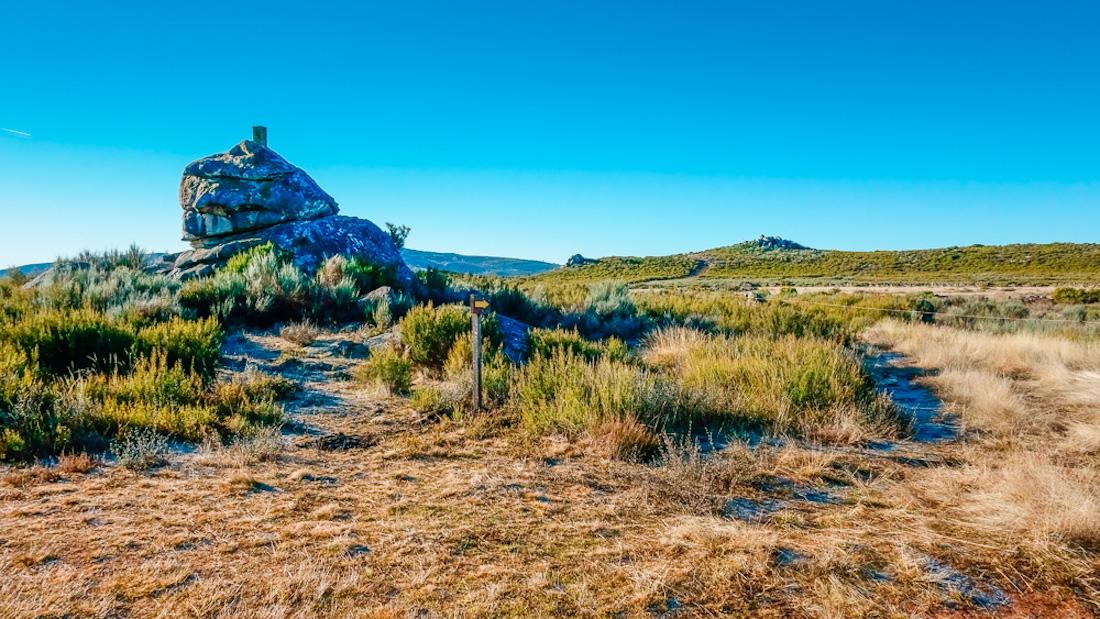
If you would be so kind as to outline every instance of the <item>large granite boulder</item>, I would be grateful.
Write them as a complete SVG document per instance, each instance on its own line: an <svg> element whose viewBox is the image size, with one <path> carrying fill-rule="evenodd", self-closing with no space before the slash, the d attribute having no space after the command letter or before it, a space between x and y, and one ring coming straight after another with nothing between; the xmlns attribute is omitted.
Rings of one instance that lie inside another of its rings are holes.
<svg viewBox="0 0 1100 619"><path fill-rule="evenodd" d="M209 247L201 247L172 256L172 264L167 270L168 274L185 279L209 274L233 255L251 247L269 242L290 256L296 266L308 273L314 273L329 257L338 255L361 256L375 264L392 267L398 280L406 289L413 290L417 287L415 275L405 263L389 235L368 220L337 215L310 220L291 221L238 235L222 237L220 243Z"/></svg>
<svg viewBox="0 0 1100 619"><path fill-rule="evenodd" d="M384 267L392 267L398 281L406 291L417 293L420 287L413 273L404 262L390 235L368 220L339 216L336 202L302 170L294 166L267 146L264 131L258 141L244 140L225 153L202 158L186 166L180 186L180 204L183 210L183 239L191 242L192 250L163 256L150 270L185 279L209 275L235 254L268 242L286 254L303 272L314 273L328 258L339 255L355 256Z"/></svg>
<svg viewBox="0 0 1100 619"><path fill-rule="evenodd" d="M184 170L179 192L180 203L183 210L183 239L191 242L193 247L211 247L221 244L225 238L291 221L310 220L335 215L339 209L334 199L321 189L307 173L293 165L264 144L244 140L225 153L208 156L191 163Z"/></svg>

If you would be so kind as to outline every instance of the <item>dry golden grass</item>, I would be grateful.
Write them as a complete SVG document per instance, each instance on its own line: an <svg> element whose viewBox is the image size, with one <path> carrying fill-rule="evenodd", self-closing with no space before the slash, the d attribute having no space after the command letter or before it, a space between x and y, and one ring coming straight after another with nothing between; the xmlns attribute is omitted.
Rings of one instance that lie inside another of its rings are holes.
<svg viewBox="0 0 1100 619"><path fill-rule="evenodd" d="M1100 611L1100 584L1095 531L1096 467L1078 452L1069 452L1054 423L1045 441L1036 433L1026 442L990 433L966 444L900 445L889 451L794 442L752 447L738 443L710 458L676 445L659 466L614 460L600 432L574 441L553 435L536 439L492 415L428 423L402 399L376 397L350 382L305 378L307 392L291 409L292 420L310 432L267 447L209 444L196 454L174 454L168 466L141 474L106 464L84 474L44 476L0 488L0 617L348 617L649 616L839 617L992 616L950 590L950 579L928 572L928 557L962 570L983 586L999 586L1012 602L995 616L1085 616ZM730 499L788 501L761 520L740 521L723 514ZM1015 374L1010 388L1030 407L1040 383ZM814 489L836 498L830 502L792 501L791 488ZM631 428L607 428L622 444L639 441ZM768 489L778 478L792 484L785 490ZM319 437L373 438L324 443ZM929 466L909 466L905 458L922 460Z"/></svg>
<svg viewBox="0 0 1100 619"><path fill-rule="evenodd" d="M62 475L85 474L94 469L98 464L95 458L86 453L72 453L68 454L62 454L59 458L55 470Z"/></svg>
<svg viewBox="0 0 1100 619"><path fill-rule="evenodd" d="M302 321L302 322L287 324L280 329L280 337L285 340L299 346L306 346L312 343L323 334L323 330L309 320Z"/></svg>
<svg viewBox="0 0 1100 619"><path fill-rule="evenodd" d="M1053 434L1065 437L1064 446L1076 445L1091 450L1100 427L1100 344L1091 340L1071 340L1055 335L1033 333L995 334L933 326L883 321L868 331L867 338L874 343L885 344L909 356L916 365L941 370L932 382L959 410L962 420L968 427L1009 437L1021 434L1037 435L1041 441ZM1070 437L1065 436L1068 427L1075 428Z"/></svg>
<svg viewBox="0 0 1100 619"><path fill-rule="evenodd" d="M1009 569L1070 572L1091 569L1093 574L1082 585L1097 612L1097 552L1100 548L1100 463L1094 455L1100 446L1100 384L1096 383L1100 352L1095 342L1068 340L1054 335L1028 334L997 335L888 321L873 328L867 335L873 342L900 350L921 366L942 369L928 381L944 396L967 428L979 431L970 448L958 451L959 466L930 470L914 476L904 488L920 501L938 506L944 521L991 545L1012 546L1016 551Z"/></svg>

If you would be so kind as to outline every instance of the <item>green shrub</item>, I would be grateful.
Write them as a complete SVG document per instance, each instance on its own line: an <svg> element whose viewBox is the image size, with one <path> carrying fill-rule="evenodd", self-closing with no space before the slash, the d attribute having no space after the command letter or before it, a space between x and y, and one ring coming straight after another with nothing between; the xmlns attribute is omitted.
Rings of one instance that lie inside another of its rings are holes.
<svg viewBox="0 0 1100 619"><path fill-rule="evenodd" d="M285 419L285 410L277 402L293 394L298 388L296 384L285 378L257 372L247 372L232 379L216 382L209 390L206 399L207 404L213 408L220 430L230 434L247 434L258 428L274 427L283 423Z"/></svg>
<svg viewBox="0 0 1100 619"><path fill-rule="evenodd" d="M255 258L262 255L270 255L279 257L280 252L277 250L272 242L269 241L244 250L230 257L223 268L224 272L243 274Z"/></svg>
<svg viewBox="0 0 1100 619"><path fill-rule="evenodd" d="M244 305L248 289L248 282L241 273L222 271L211 277L190 280L182 286L179 292L179 303L185 309L199 318L213 316L223 319L244 315Z"/></svg>
<svg viewBox="0 0 1100 619"><path fill-rule="evenodd" d="M385 347L371 351L370 357L354 371L354 376L357 380L381 385L394 395L405 395L409 393L412 383L412 364L405 359L392 348Z"/></svg>
<svg viewBox="0 0 1100 619"><path fill-rule="evenodd" d="M900 424L893 409L883 404L857 358L835 342L815 338L748 336L713 336L683 329L657 332L649 338L642 358L649 366L662 371L695 396L706 417L741 424L759 425L772 430L820 435L845 425L862 427L872 433L896 430Z"/></svg>
<svg viewBox="0 0 1100 619"><path fill-rule="evenodd" d="M401 336L410 360L415 364L438 370L442 368L452 347L456 341L471 329L471 319L467 309L458 305L445 305L436 307L429 303L429 305L413 307L401 321Z"/></svg>
<svg viewBox="0 0 1100 619"><path fill-rule="evenodd" d="M77 310L46 310L24 316L18 321L0 326L0 341L6 341L25 351L37 351L38 363L42 369L55 375L65 375L72 371L85 370L107 371L128 364L131 351L137 339L135 331L130 325L111 319L90 309Z"/></svg>
<svg viewBox="0 0 1100 619"><path fill-rule="evenodd" d="M410 405L418 412L429 417L441 417L460 418L471 405L471 394L469 382L445 382L427 386L420 386L413 390Z"/></svg>
<svg viewBox="0 0 1100 619"><path fill-rule="evenodd" d="M186 321L179 318L174 318L169 321L144 328L139 331L137 338L140 353L146 355L157 349L164 353L169 364L181 363L185 367L192 368L204 376L209 377L213 376L220 356L222 333L219 323L212 318L201 319L196 321Z"/></svg>
<svg viewBox="0 0 1100 619"><path fill-rule="evenodd" d="M197 371L186 369L179 363L169 365L163 353L155 352L150 357L140 360L129 374L100 374L81 377L76 384L79 394L96 405L88 411L88 420L99 434L115 437L123 428L141 428L191 441L199 441L211 429L227 434L237 434L255 426L274 425L282 422L284 415L282 408L275 402L289 393L288 383L283 379L250 374L210 384Z"/></svg>
<svg viewBox="0 0 1100 619"><path fill-rule="evenodd" d="M551 357L555 352L562 351L577 356L589 361L594 361L604 354L605 350L599 343L586 339L575 330L551 329L542 329L536 328L528 331L528 346L529 356Z"/></svg>
<svg viewBox="0 0 1100 619"><path fill-rule="evenodd" d="M372 263L360 257L351 257L344 268L345 277L350 277L361 294L366 294L380 287L387 286L394 288L399 288L399 281L396 276L396 272L393 266L384 266Z"/></svg>
<svg viewBox="0 0 1100 619"><path fill-rule="evenodd" d="M31 382L37 379L38 375L37 355L33 350L30 354L7 342L0 341L0 410L11 407L19 394Z"/></svg>
<svg viewBox="0 0 1100 619"><path fill-rule="evenodd" d="M81 402L59 393L53 387L41 382L28 380L23 385L13 401L6 405L0 405L0 460L30 460L61 452L71 446L75 437L81 433L83 423Z"/></svg>
<svg viewBox="0 0 1100 619"><path fill-rule="evenodd" d="M549 357L535 356L526 365L516 369L511 380L509 405L527 428L534 432L559 431L571 433L594 428L607 421L633 419L655 428L676 424L680 416L691 415L691 405L673 385L656 374L628 365L603 359L592 363L563 350L558 350Z"/></svg>
<svg viewBox="0 0 1100 619"><path fill-rule="evenodd" d="M181 305L198 317L216 316L224 320L238 320L261 326L267 326L276 322L299 320L308 315L317 304L316 283L272 248L265 244L240 253L232 257L225 267L211 277L192 281L184 285L179 295ZM331 304L321 303L325 308Z"/></svg>
<svg viewBox="0 0 1100 619"><path fill-rule="evenodd" d="M427 269L417 272L416 275L419 281L426 291L429 298L438 301L446 299L450 288L451 280L450 275L433 267L428 267Z"/></svg>
<svg viewBox="0 0 1100 619"><path fill-rule="evenodd" d="M179 304L192 315L199 317L214 316L226 321L235 321L262 327L279 322L310 320L319 323L335 323L364 320L371 309L359 300L363 292L376 286L375 282L391 278L392 271L368 264L357 258L334 257L325 262L314 278L305 275L281 253L265 244L233 256L228 265L210 277L187 282L179 292Z"/></svg>
<svg viewBox="0 0 1100 619"><path fill-rule="evenodd" d="M1100 303L1100 289L1081 289L1062 287L1056 289L1052 295L1052 299L1055 304L1068 304L1068 305Z"/></svg>

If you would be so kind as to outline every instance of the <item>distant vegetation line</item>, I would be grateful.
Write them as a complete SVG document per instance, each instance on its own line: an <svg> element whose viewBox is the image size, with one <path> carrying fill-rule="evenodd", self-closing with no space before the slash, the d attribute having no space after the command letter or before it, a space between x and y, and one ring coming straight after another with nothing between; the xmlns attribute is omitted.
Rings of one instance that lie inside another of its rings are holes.
<svg viewBox="0 0 1100 619"><path fill-rule="evenodd" d="M557 268L556 264L534 260L489 256L471 256L453 253L434 252L405 248L400 251L407 264L415 270L431 268L457 273L480 275L493 275L503 277L530 276ZM32 277L48 268L52 263L38 263L13 267ZM0 278L7 274L9 268L0 268ZM150 256L161 256L156 253Z"/></svg>
<svg viewBox="0 0 1100 619"><path fill-rule="evenodd" d="M535 276L532 280L547 283L593 281L616 278L628 282L676 279L694 276L701 280L733 279L777 282L866 283L892 284L959 283L982 283L1012 285L1035 284L1100 283L1100 244L1055 243L957 247L917 250L850 251L810 249L781 239L764 237L758 240L687 254L639 258L612 257L573 267L561 268Z"/></svg>

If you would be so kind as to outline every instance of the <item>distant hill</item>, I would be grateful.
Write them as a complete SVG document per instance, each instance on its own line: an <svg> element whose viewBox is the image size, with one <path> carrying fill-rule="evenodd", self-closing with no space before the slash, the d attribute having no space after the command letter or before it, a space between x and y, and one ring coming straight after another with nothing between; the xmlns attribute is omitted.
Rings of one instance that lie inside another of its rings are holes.
<svg viewBox="0 0 1100 619"><path fill-rule="evenodd" d="M530 276L556 268L556 264L538 261L503 257L469 256L452 253L431 252L405 248L401 252L407 264L415 270L425 269L429 267L459 273L486 275L495 275L504 277L517 276ZM53 263L38 263L15 267L29 276L33 276L49 267ZM9 269L0 269L0 277L4 276Z"/></svg>
<svg viewBox="0 0 1100 619"><path fill-rule="evenodd" d="M415 270L425 269L429 267L452 272L478 275L517 276L528 276L545 272L558 267L560 265L539 261L504 257L470 256L451 253L432 252L405 248L401 250L402 255L408 265Z"/></svg>
<svg viewBox="0 0 1100 619"><path fill-rule="evenodd" d="M14 269L18 269L28 276L32 277L50 267L54 263L50 262L51 263L39 263L19 266L15 267L0 269L0 277L4 277L10 271Z"/></svg>
<svg viewBox="0 0 1100 619"><path fill-rule="evenodd" d="M813 249L778 237L762 237L754 240L692 253L641 258L611 257L572 267L562 267L535 277L537 281L553 282L590 281L613 279L635 282L693 277L702 280L730 279L769 282L917 284L931 283L990 284L1100 283L1100 244L1053 243L955 247L915 250L850 251Z"/></svg>

